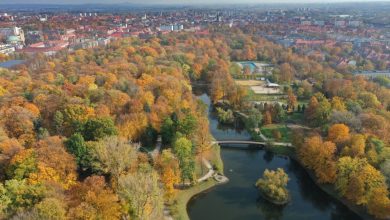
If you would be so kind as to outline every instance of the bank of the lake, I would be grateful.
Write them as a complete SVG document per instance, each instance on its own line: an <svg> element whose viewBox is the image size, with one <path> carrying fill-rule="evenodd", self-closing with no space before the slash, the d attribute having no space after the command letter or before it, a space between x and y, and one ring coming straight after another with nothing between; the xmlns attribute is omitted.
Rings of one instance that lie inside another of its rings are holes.
<svg viewBox="0 0 390 220"><path fill-rule="evenodd" d="M179 220L188 220L190 219L188 215L187 209L187 205L191 198L195 196L200 193L204 192L219 184L213 179L209 179L209 180L196 185L184 190L180 190L177 194L175 199L176 203L171 206L171 213L173 218Z"/></svg>
<svg viewBox="0 0 390 220"><path fill-rule="evenodd" d="M205 192L197 193L189 202L187 206L188 214L191 219L268 219L272 218L277 219L287 219L292 220L309 219L324 220L328 219L345 220L355 220L362 219L360 216L350 210L337 196L333 195L318 185L305 169L296 161L292 158L284 156L280 156L270 151L260 150L257 146L241 145L224 145L221 150L221 156L223 160L225 175L231 180L226 184L212 188ZM275 169L279 167L284 168L291 180L288 185L288 189L291 193L292 197L291 203L282 207L273 205L263 199L259 194L253 185L264 169ZM209 118L211 131L214 137L219 140L246 140L250 139L250 134L241 128L231 128L219 125L215 118L211 114ZM209 97L202 92L199 96L206 104L210 105ZM280 153L286 153L286 151L282 146L271 150ZM291 151L287 151L290 157Z"/></svg>
<svg viewBox="0 0 390 220"><path fill-rule="evenodd" d="M194 220L201 219L273 219L282 219L295 220L308 219L325 220L329 219L346 220L357 220L362 219L345 206L320 189L310 178L305 170L297 163L289 158L276 155L268 151L260 150L254 146L248 146L248 149L241 149L239 145L224 145L221 151L221 154L224 162L225 174L229 179L228 183L214 188L198 195L191 199L188 205L188 211L190 218ZM291 195L291 202L284 206L275 205L265 200L254 186L255 182L262 174L265 169L276 169L280 167L283 168L289 176L290 180L287 187Z"/></svg>
<svg viewBox="0 0 390 220"><path fill-rule="evenodd" d="M358 215L363 219L368 220L375 220L375 219L372 215L368 214L367 210L363 207L355 204L340 196L334 186L335 185L329 184L325 184L319 183L313 171L310 170L304 167L304 165L300 162L296 156L295 151L292 151L291 147L280 146L276 146L278 147L266 148L265 149L274 153L278 155L282 155L287 156L291 159L298 163L301 167L302 166L314 183L325 192L338 200Z"/></svg>
<svg viewBox="0 0 390 220"><path fill-rule="evenodd" d="M335 189L334 185L330 184L325 184L319 183L316 177L315 176L314 172L305 168L305 170L316 185L322 190L331 196L335 198L346 206L352 211L358 215L363 219L368 220L375 220L375 219L372 215L368 214L367 210L364 207L356 205L353 203L344 198L343 198L338 194L336 189ZM295 156L295 155L289 157L294 160L298 163L300 164L300 166L304 167Z"/></svg>
<svg viewBox="0 0 390 220"><path fill-rule="evenodd" d="M187 205L191 198L192 198L198 194L206 191L219 184L214 178L209 178L208 180L197 184L187 189L178 190L178 191L175 197L175 203L170 206L171 215L174 219L183 220L189 220L187 209ZM215 144L212 148L208 159L213 166L218 172L223 174L223 163L220 152L220 146ZM201 162L198 162L199 166L201 166Z"/></svg>

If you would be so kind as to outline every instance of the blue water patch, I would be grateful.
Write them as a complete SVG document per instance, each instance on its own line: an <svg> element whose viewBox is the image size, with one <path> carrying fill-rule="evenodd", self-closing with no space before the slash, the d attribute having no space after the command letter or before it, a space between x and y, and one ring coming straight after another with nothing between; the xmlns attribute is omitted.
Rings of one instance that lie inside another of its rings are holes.
<svg viewBox="0 0 390 220"><path fill-rule="evenodd" d="M253 73L255 71L256 67L256 65L252 62L238 62L244 67L242 68L248 67L250 68L250 72Z"/></svg>
<svg viewBox="0 0 390 220"><path fill-rule="evenodd" d="M5 68L11 68L17 65L19 65L25 63L25 60L8 60L10 61L0 62L0 67Z"/></svg>

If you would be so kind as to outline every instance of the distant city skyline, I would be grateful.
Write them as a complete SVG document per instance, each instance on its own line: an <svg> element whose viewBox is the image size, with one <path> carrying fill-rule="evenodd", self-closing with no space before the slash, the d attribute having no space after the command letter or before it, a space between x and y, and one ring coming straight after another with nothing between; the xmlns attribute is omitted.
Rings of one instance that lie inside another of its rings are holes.
<svg viewBox="0 0 390 220"><path fill-rule="evenodd" d="M66 5L75 4L119 4L123 3L136 4L153 4L164 5L175 4L184 5L189 4L193 5L200 4L259 4L287 3L311 3L315 4L322 3L332 3L355 2L363 2L367 3L372 2L390 2L390 0L327 0L272 0L126 0L64 0L11 0L1 0L0 4L62 4Z"/></svg>

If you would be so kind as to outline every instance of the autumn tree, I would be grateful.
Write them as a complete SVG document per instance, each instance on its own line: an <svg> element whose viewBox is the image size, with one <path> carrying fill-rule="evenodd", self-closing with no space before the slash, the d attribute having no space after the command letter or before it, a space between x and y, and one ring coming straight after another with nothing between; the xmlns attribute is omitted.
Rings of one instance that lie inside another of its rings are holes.
<svg viewBox="0 0 390 220"><path fill-rule="evenodd" d="M230 109L224 110L223 108L217 107L216 109L217 113L217 117L219 122L225 124L231 124L233 123L235 118L234 119L233 111Z"/></svg>
<svg viewBox="0 0 390 220"><path fill-rule="evenodd" d="M115 126L114 123L111 118L94 118L92 119L88 119L84 126L83 127L83 131L82 131L84 138L88 141L93 140L97 140L108 136L112 136L117 134L117 131Z"/></svg>
<svg viewBox="0 0 390 220"><path fill-rule="evenodd" d="M67 152L63 144L63 140L56 136L52 136L38 142L36 146L37 168L37 172L34 172L29 175L29 181L32 183L49 183L58 185L63 188L67 189L76 183L77 174L76 170L77 166L75 160L73 156Z"/></svg>
<svg viewBox="0 0 390 220"><path fill-rule="evenodd" d="M214 103L225 98L226 93L225 92L224 82L222 82L222 79L221 79L216 78L212 80L211 85L211 97Z"/></svg>
<svg viewBox="0 0 390 220"><path fill-rule="evenodd" d="M261 112L255 108L251 108L253 109L250 109L248 114L248 118L244 120L246 128L249 130L253 130L260 127L262 123L263 119L263 116Z"/></svg>
<svg viewBox="0 0 390 220"><path fill-rule="evenodd" d="M26 146L31 146L34 141L34 121L36 118L33 113L26 109L22 107L18 106L12 106L4 111L3 117L4 123L4 127L8 133L9 137L13 137L18 139L20 143Z"/></svg>
<svg viewBox="0 0 390 220"><path fill-rule="evenodd" d="M188 180L191 181L194 179L195 163L193 154L192 145L191 141L185 138L186 137L181 137L176 140L173 146L174 153L175 153L178 158L181 171L181 177L182 181Z"/></svg>
<svg viewBox="0 0 390 220"><path fill-rule="evenodd" d="M210 150L212 146L211 142L211 138L212 138L210 134L209 125L208 119L205 117L200 117L198 121L198 125L197 128L195 132L195 136L194 140L195 144L196 152L202 158L204 157L205 153L209 151Z"/></svg>
<svg viewBox="0 0 390 220"><path fill-rule="evenodd" d="M101 167L104 172L110 174L114 182L118 179L120 175L131 169L131 168L137 160L136 146L121 138L115 136L111 136L113 137L108 137L103 139L95 144L94 151L96 155Z"/></svg>
<svg viewBox="0 0 390 220"><path fill-rule="evenodd" d="M337 166L337 176L335 184L341 196L346 196L350 200L359 205L365 205L368 201L371 194L375 189L380 188L386 188L385 181L384 177L380 172L370 165L368 163L366 159L362 159L347 157L343 157L338 160Z"/></svg>
<svg viewBox="0 0 390 220"><path fill-rule="evenodd" d="M319 102L319 105L317 109L316 108L315 119L315 123L318 125L322 125L326 123L328 121L330 113L331 113L331 105L329 101L325 98Z"/></svg>
<svg viewBox="0 0 390 220"><path fill-rule="evenodd" d="M100 176L93 176L86 178L83 182L76 185L71 188L68 193L69 205L70 208L69 213L70 218L75 219L119 219L121 213L120 209L121 209L118 196L109 188L105 182L104 177Z"/></svg>
<svg viewBox="0 0 390 220"><path fill-rule="evenodd" d="M344 124L350 128L352 130L350 131L360 132L362 128L362 123L359 117L356 116L356 115L349 111L332 111L332 112L329 118L329 122L332 124Z"/></svg>
<svg viewBox="0 0 390 220"><path fill-rule="evenodd" d="M186 114L185 117L178 121L177 126L177 131L184 135L188 138L191 138L191 135L194 133L197 126L197 118L193 115L189 113L190 114Z"/></svg>
<svg viewBox="0 0 390 220"><path fill-rule="evenodd" d="M126 174L121 176L118 181L118 193L122 200L126 203L127 215L133 218L138 219L158 219L162 218L163 212L163 193L159 186L158 179L158 174L153 170L148 169L143 172L138 172L130 174Z"/></svg>
<svg viewBox="0 0 390 220"><path fill-rule="evenodd" d="M353 157L363 157L365 154L365 145L366 139L364 135L360 134L353 134L350 139L348 144L349 146L344 147L343 151L342 152L343 155L347 155Z"/></svg>
<svg viewBox="0 0 390 220"><path fill-rule="evenodd" d="M272 124L272 117L270 112L269 111L265 111L263 117L263 124L265 125Z"/></svg>
<svg viewBox="0 0 390 220"><path fill-rule="evenodd" d="M342 143L346 142L349 138L349 127L343 124L333 124L328 130L328 140L329 140L335 143Z"/></svg>
<svg viewBox="0 0 390 220"><path fill-rule="evenodd" d="M271 109L271 113L272 121L280 123L284 121L286 117L286 112L283 108L279 103L275 103L272 107Z"/></svg>
<svg viewBox="0 0 390 220"><path fill-rule="evenodd" d="M289 180L288 176L284 171L282 168L279 168L275 171L266 169L263 174L263 177L257 180L256 185L262 193L264 193L266 197L277 204L281 204L287 202L289 198L289 193L286 187Z"/></svg>
<svg viewBox="0 0 390 220"><path fill-rule="evenodd" d="M336 175L336 169L335 156L336 148L335 144L329 141L323 142L321 137L318 135L316 135L305 139L305 140L301 147L300 145L297 150L298 156L303 165L314 171L319 181L323 183L331 183L335 181Z"/></svg>
<svg viewBox="0 0 390 220"><path fill-rule="evenodd" d="M94 109L90 107L84 105L74 104L68 104L62 113L63 117L63 131L64 131L66 135L70 135L79 130L82 129L83 124L90 118L94 116Z"/></svg>
<svg viewBox="0 0 390 220"><path fill-rule="evenodd" d="M292 90L290 89L289 88L287 95L287 99L288 111L291 112L294 110L297 103L297 99Z"/></svg>
<svg viewBox="0 0 390 220"><path fill-rule="evenodd" d="M389 193L387 189L383 187L381 188L377 188L373 190L369 198L367 206L368 210L369 213L380 219L388 219L390 216L390 204Z"/></svg>
<svg viewBox="0 0 390 220"><path fill-rule="evenodd" d="M291 82L294 76L294 72L295 72L294 68L288 63L283 63L280 67L281 79L282 81L287 82Z"/></svg>
<svg viewBox="0 0 390 220"><path fill-rule="evenodd" d="M142 113L132 113L130 114L124 114L120 115L117 121L118 121L118 130L119 136L130 140L138 140L140 136L144 133L148 125L148 119L146 114ZM110 130L114 131L114 128Z"/></svg>
<svg viewBox="0 0 390 220"><path fill-rule="evenodd" d="M180 173L179 162L169 148L168 150L163 150L162 153L155 163L155 165L159 171L161 180L164 185L165 189L165 198L168 200L172 199L175 194L176 190L175 191L174 185L179 183L180 181Z"/></svg>
<svg viewBox="0 0 390 220"><path fill-rule="evenodd" d="M390 186L390 159L387 159L381 164L380 169L382 173L385 177L387 182L387 185Z"/></svg>
<svg viewBox="0 0 390 220"><path fill-rule="evenodd" d="M33 218L39 219L56 220L65 220L66 218L67 211L66 210L66 206L65 202L56 198L52 198L48 197L50 198L44 198L41 202L37 203L29 213L29 214L33 216ZM20 216L16 216L15 219L16 219ZM23 219L23 217L20 218Z"/></svg>
<svg viewBox="0 0 390 220"><path fill-rule="evenodd" d="M8 218L17 212L23 211L23 210L31 208L36 204L41 201L44 197L45 190L43 186L38 184L39 185L33 184L28 184L26 180L19 180L14 179L10 180L6 180L4 184L0 182L0 217L4 218Z"/></svg>
<svg viewBox="0 0 390 220"><path fill-rule="evenodd" d="M307 108L305 110L304 114L306 120L310 122L311 121L315 120L317 108L319 107L319 103L316 97L314 96L312 96L309 103Z"/></svg>
<svg viewBox="0 0 390 220"><path fill-rule="evenodd" d="M4 130L0 127L0 179L5 173L6 169L9 165L10 161L15 155L20 153L20 151L24 150L24 149L18 141L14 138L9 139Z"/></svg>
<svg viewBox="0 0 390 220"><path fill-rule="evenodd" d="M359 100L360 100L363 107L366 108L374 108L379 107L381 103L380 102L375 94L368 92L363 92L359 94Z"/></svg>
<svg viewBox="0 0 390 220"><path fill-rule="evenodd" d="M9 179L14 179L21 180L29 177L31 173L33 173L37 171L37 157L36 152L32 149L25 149L27 150L22 150L20 151L12 157L8 166L7 171L7 175Z"/></svg>
<svg viewBox="0 0 390 220"><path fill-rule="evenodd" d="M342 111L340 112L346 111L346 106L342 99L340 97L334 96L336 97L333 97L331 101L332 109L338 111Z"/></svg>
<svg viewBox="0 0 390 220"><path fill-rule="evenodd" d="M322 125L326 123L331 112L331 105L327 99L322 95L323 94L318 93L316 95L312 97L307 108L305 110L305 118L309 123L310 124L314 126L318 126Z"/></svg>

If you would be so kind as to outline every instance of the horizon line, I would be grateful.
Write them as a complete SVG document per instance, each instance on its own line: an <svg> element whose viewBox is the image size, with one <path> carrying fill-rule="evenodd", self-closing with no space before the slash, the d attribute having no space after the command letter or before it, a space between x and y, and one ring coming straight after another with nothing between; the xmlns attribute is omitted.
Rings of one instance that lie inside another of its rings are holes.
<svg viewBox="0 0 390 220"><path fill-rule="evenodd" d="M303 5L317 5L332 4L336 5L341 4L350 4L357 3L361 4L361 3L365 4L380 3L390 3L390 0L376 0L372 1L362 0L343 0L339 1L335 0L330 0L319 2L315 2L308 0L302 0L304 1L296 0L291 1L287 0L281 0L283 1L273 2L268 1L260 2L256 3L252 2L222 3L214 3L210 2L210 3L205 2L199 3L162 3L130 2L106 3L107 2L87 3L40 3L36 2L36 3L32 2L8 3L0 3L1 6L27 5L40 6L38 5L47 6L72 6L95 5L103 5L107 6L112 5L112 6L119 5L138 5L143 6L141 5L150 6L154 5L157 6L206 6L204 5L210 6L215 5L213 6L218 6L241 5L243 6L248 5L291 5L296 4Z"/></svg>

